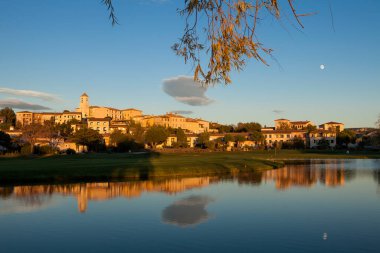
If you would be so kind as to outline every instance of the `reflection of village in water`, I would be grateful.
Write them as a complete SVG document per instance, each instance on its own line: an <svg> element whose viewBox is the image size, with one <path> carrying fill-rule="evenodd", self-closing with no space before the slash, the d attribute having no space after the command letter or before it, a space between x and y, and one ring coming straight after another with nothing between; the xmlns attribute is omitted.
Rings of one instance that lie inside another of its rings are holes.
<svg viewBox="0 0 380 253"><path fill-rule="evenodd" d="M193 189L206 187L210 185L225 181L235 181L241 184L259 185L263 182L274 182L276 189L281 190L285 190L294 187L312 187L318 184L328 187L335 187L344 186L347 181L355 176L355 170L350 170L344 169L346 163L337 161L331 162L309 161L309 164L297 165L290 165L280 169L268 171L252 173L239 173L222 176L218 176L190 178L177 178L162 180L119 182L91 183L85 183L58 185L44 185L28 186L0 187L0 201L8 199L12 199L19 200L24 206L36 206L41 205L46 201L46 197L55 194L66 196L75 196L77 199L79 212L86 212L89 201L100 201L119 197L130 198L135 198L139 197L146 192L159 192L171 195ZM376 181L380 183L379 170L371 172Z"/></svg>
<svg viewBox="0 0 380 253"><path fill-rule="evenodd" d="M319 183L324 185L330 187L344 186L346 180L352 178L354 171L349 171L345 170L344 162L335 162L333 163L322 164L318 163L314 164L310 164L310 166L296 165L289 165L284 168L277 170L273 170L264 172L262 177L263 181L274 181L277 189L284 190L293 187L311 187Z"/></svg>

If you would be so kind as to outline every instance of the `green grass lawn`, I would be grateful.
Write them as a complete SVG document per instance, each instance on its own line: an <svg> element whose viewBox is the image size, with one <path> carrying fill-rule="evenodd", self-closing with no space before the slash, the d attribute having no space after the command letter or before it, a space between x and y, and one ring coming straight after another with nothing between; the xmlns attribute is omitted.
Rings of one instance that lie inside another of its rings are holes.
<svg viewBox="0 0 380 253"><path fill-rule="evenodd" d="M32 158L21 157L13 158L0 158L0 184L50 183L62 182L118 180L127 178L134 179L145 179L159 177L194 176L224 174L239 172L245 172L269 169L275 168L282 165L281 163L254 158L253 154L245 153L202 153L180 154L91 154L67 156L36 157Z"/></svg>
<svg viewBox="0 0 380 253"><path fill-rule="evenodd" d="M237 152L183 153L114 154L100 154L64 155L45 157L20 157L10 158L0 157L0 184L62 183L66 182L120 180L125 179L145 179L159 177L173 177L227 174L242 172L251 172L276 168L283 165L282 160L290 159L295 160L303 159L380 158L380 153L351 152L348 156L345 152L328 152L316 151L312 152L283 150L275 152L271 151Z"/></svg>

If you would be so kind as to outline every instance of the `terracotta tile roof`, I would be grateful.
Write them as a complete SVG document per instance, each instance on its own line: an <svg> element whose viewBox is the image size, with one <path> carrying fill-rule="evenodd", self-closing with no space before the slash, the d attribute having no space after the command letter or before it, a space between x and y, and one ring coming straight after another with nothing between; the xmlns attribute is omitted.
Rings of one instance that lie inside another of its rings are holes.
<svg viewBox="0 0 380 253"><path fill-rule="evenodd" d="M307 124L312 122L307 120L305 121L292 121L289 123L294 124Z"/></svg>
<svg viewBox="0 0 380 253"><path fill-rule="evenodd" d="M111 107L103 107L109 109L110 110L121 111L121 110Z"/></svg>
<svg viewBox="0 0 380 253"><path fill-rule="evenodd" d="M284 118L280 119L273 120L276 121L290 121L287 119L282 119Z"/></svg>
<svg viewBox="0 0 380 253"><path fill-rule="evenodd" d="M117 123L124 123L127 121L125 120L112 120L112 122Z"/></svg>
<svg viewBox="0 0 380 253"><path fill-rule="evenodd" d="M111 107L101 106L89 106L89 108L103 108L116 111L120 111L121 113L121 110Z"/></svg>
<svg viewBox="0 0 380 253"><path fill-rule="evenodd" d="M305 133L308 131L304 130L299 130L290 129L286 130L262 130L261 132L264 134L273 134L290 133Z"/></svg>
<svg viewBox="0 0 380 253"><path fill-rule="evenodd" d="M167 115L163 115L163 117L171 117L184 118L184 117L178 114L170 113L165 114Z"/></svg>
<svg viewBox="0 0 380 253"><path fill-rule="evenodd" d="M122 111L128 111L129 110L138 111L142 112L142 110L140 110L133 108L129 108L125 109L122 109Z"/></svg>
<svg viewBox="0 0 380 253"><path fill-rule="evenodd" d="M328 124L342 124L344 123L335 122L331 121L331 122L324 123L321 125Z"/></svg>
<svg viewBox="0 0 380 253"><path fill-rule="evenodd" d="M109 118L87 118L88 121L111 121L111 119Z"/></svg>
<svg viewBox="0 0 380 253"><path fill-rule="evenodd" d="M63 113L53 112L49 113L51 112L36 112L34 114L50 115L60 115Z"/></svg>
<svg viewBox="0 0 380 253"><path fill-rule="evenodd" d="M191 133L189 134L185 134L187 138L188 137L198 137L198 134L195 134Z"/></svg>
<svg viewBox="0 0 380 253"><path fill-rule="evenodd" d="M80 115L83 113L79 112L64 112L62 113L58 113L61 114L80 114Z"/></svg>
<svg viewBox="0 0 380 253"><path fill-rule="evenodd" d="M314 130L309 133L336 133L334 131L321 129L316 129L318 130Z"/></svg>
<svg viewBox="0 0 380 253"><path fill-rule="evenodd" d="M275 130L275 127L265 127L261 128L261 131L271 131Z"/></svg>

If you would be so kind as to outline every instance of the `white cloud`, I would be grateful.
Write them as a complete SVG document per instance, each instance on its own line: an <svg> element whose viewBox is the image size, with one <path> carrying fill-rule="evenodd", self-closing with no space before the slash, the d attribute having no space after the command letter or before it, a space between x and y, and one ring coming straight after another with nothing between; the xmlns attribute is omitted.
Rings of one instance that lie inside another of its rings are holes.
<svg viewBox="0 0 380 253"><path fill-rule="evenodd" d="M163 85L162 87L164 92L171 96L179 102L193 106L205 106L215 101L209 98L205 94L208 88L201 85L201 84L194 81L193 77L187 76L178 76L170 78L163 80Z"/></svg>
<svg viewBox="0 0 380 253"><path fill-rule="evenodd" d="M5 107L10 107L14 109L31 110L51 110L51 108L44 106L36 104L29 103L16 99L3 99L1 100L0 101L0 108Z"/></svg>
<svg viewBox="0 0 380 253"><path fill-rule="evenodd" d="M55 95L47 93L37 91L29 90L22 90L12 89L8 88L0 87L0 93L6 94L19 96L28 97L38 98L45 101L60 101L62 100Z"/></svg>

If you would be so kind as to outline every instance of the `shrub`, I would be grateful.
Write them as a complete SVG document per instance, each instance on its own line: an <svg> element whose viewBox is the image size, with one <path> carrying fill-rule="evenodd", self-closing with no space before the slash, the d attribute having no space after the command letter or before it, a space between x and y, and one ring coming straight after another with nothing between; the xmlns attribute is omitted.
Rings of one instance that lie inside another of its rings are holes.
<svg viewBox="0 0 380 253"><path fill-rule="evenodd" d="M69 148L64 152L68 155L72 155L76 154L76 151L73 149Z"/></svg>
<svg viewBox="0 0 380 253"><path fill-rule="evenodd" d="M49 154L53 154L57 151L55 149L50 146L46 145L38 147L35 148L35 152L33 153L43 155Z"/></svg>
<svg viewBox="0 0 380 253"><path fill-rule="evenodd" d="M25 145L21 147L20 152L21 155L30 155L31 153L31 145L29 144L25 144Z"/></svg>

